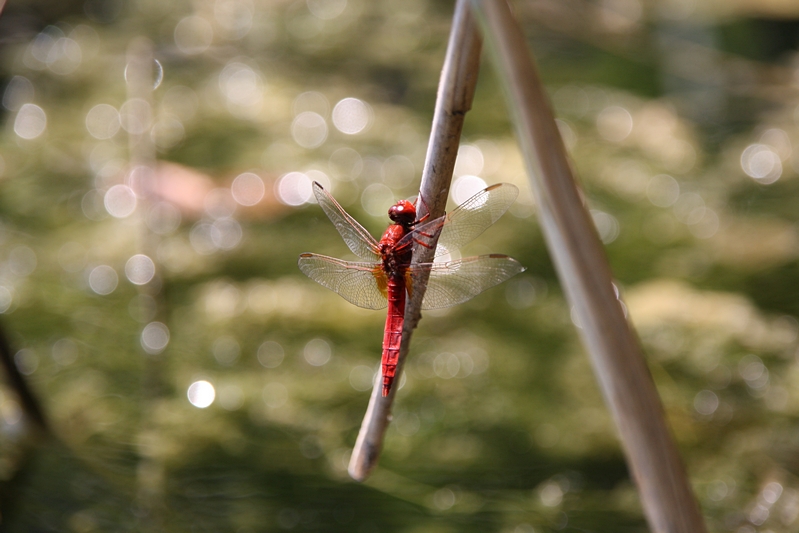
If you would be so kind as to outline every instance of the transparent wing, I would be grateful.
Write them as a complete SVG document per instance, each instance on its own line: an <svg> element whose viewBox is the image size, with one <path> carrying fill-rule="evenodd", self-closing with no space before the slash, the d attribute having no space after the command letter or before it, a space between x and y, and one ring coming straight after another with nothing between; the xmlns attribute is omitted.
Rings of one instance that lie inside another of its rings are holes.
<svg viewBox="0 0 799 533"><path fill-rule="evenodd" d="M486 255L471 257L455 261L417 264L411 267L414 276L424 271L429 271L430 275L427 288L423 300L422 309L435 309L447 307L459 304L469 300L484 291L500 283L525 270L519 262L509 256L497 254Z"/></svg>
<svg viewBox="0 0 799 533"><path fill-rule="evenodd" d="M367 230L363 227L341 207L338 203L318 182L313 182L313 191L317 201L336 228L351 251L356 255L368 261L376 261L380 259L378 243Z"/></svg>
<svg viewBox="0 0 799 533"><path fill-rule="evenodd" d="M325 256L309 253L304 253L299 256L298 266L304 274L321 285L335 292L354 305L369 309L382 309L387 306L386 291L386 279L379 264L362 262L350 262Z"/></svg>
<svg viewBox="0 0 799 533"><path fill-rule="evenodd" d="M411 245L415 242L432 249L435 239L441 231L443 226L446 221L447 216L443 216L434 220L418 226L398 241L394 248L395 251Z"/></svg>
<svg viewBox="0 0 799 533"><path fill-rule="evenodd" d="M477 237L500 218L513 203L518 195L518 188L512 184L502 183L487 187L460 205L448 215L441 231L435 256L439 257L449 252L460 248Z"/></svg>

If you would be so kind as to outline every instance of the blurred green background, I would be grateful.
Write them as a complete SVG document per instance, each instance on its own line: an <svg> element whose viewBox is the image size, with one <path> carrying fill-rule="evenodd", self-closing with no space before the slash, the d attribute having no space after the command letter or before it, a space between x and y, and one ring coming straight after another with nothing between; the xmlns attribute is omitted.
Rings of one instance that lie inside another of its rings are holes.
<svg viewBox="0 0 799 533"><path fill-rule="evenodd" d="M502 532L635 532L648 530L620 448L537 226L535 208L492 67L484 62L473 110L468 115L453 188L453 206L486 183L513 182L523 190L512 210L465 251L507 253L529 267L525 273L459 307L427 314L415 336L379 467L364 485L351 481L345 470L378 366L384 313L361 310L302 276L295 264L301 251L346 257L348 249L310 196L310 181L319 180L376 236L385 228L388 205L417 191L453 2L337 0L22 0L9 2L0 18L2 129L0 144L0 325L11 346L9 355L41 406L54 437L42 437L26 415L17 391L5 383L0 391L0 512L2 531L183 531ZM799 529L799 290L799 178L799 5L790 0L715 2L708 0L533 0L514 3L540 67L624 301L636 328L711 531L787 533Z"/></svg>

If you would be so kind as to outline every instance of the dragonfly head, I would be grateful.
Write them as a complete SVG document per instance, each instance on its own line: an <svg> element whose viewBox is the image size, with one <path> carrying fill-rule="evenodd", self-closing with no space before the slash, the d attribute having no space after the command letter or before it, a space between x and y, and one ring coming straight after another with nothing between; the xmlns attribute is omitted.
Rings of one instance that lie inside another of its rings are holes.
<svg viewBox="0 0 799 533"><path fill-rule="evenodd" d="M401 200L389 208L388 213L390 219L395 223L404 226L410 226L416 221L416 210L413 204L406 200Z"/></svg>

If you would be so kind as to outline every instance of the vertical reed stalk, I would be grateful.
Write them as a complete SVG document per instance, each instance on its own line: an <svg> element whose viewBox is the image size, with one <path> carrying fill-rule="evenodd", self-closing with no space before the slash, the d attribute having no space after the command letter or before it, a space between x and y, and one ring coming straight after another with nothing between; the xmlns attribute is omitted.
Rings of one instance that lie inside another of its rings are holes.
<svg viewBox="0 0 799 533"><path fill-rule="evenodd" d="M128 131L129 153L128 184L135 191L138 201L137 213L139 230L136 245L137 253L145 255L155 262L157 244L157 238L148 228L146 223L147 211L155 201L156 175L156 155L154 143L150 133L155 117L153 98L155 74L154 69L155 62L153 43L142 36L131 41L127 50L126 82L128 100L138 100L143 104L135 107L136 115L127 118L142 126ZM150 530L163 530L164 516L164 464L161 458L142 452L137 469L137 504L145 511L146 517L143 521ZM161 354L155 355L148 354L145 358L142 383L145 409L149 413L165 392L163 373L164 362ZM156 304L156 317L165 320L165 306L160 294L160 271L156 262L155 276L150 282L138 285L139 296L152 298ZM159 431L150 416L144 415L141 431Z"/></svg>
<svg viewBox="0 0 799 533"><path fill-rule="evenodd" d="M605 398L618 428L629 466L640 492L644 510L651 527L656 533L702 533L705 527L674 442L669 432L660 400L636 338L614 293L608 261L574 179L552 112L522 31L505 0L471 0L504 88L518 139L538 205L538 216L561 282L580 324L580 331Z"/></svg>
<svg viewBox="0 0 799 533"><path fill-rule="evenodd" d="M445 61L440 79L432 127L420 189L420 195L424 202L418 202L419 216L423 216L429 208L430 219L434 219L444 214L465 115L470 110L478 75L481 46L481 41L467 0L457 0ZM350 476L357 481L365 480L377 464L385 433L389 424L391 409L404 362L408 352L412 334L421 317L421 304L426 286L426 280L414 280L414 291L407 303L395 384L387 398L381 396L382 380L376 380L365 416L354 447L348 469ZM416 245L413 254L413 262L427 262L431 260L434 250Z"/></svg>

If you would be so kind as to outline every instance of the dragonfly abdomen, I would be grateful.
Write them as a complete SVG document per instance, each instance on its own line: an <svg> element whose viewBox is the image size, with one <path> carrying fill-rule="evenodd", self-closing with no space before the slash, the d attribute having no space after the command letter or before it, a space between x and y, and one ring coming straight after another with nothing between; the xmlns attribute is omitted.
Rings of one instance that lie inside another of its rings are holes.
<svg viewBox="0 0 799 533"><path fill-rule="evenodd" d="M406 294L404 279L391 276L388 281L387 293L388 309L384 333L382 357L382 374L383 378L382 393L384 397L388 395L395 377L397 364L400 350L404 318Z"/></svg>

